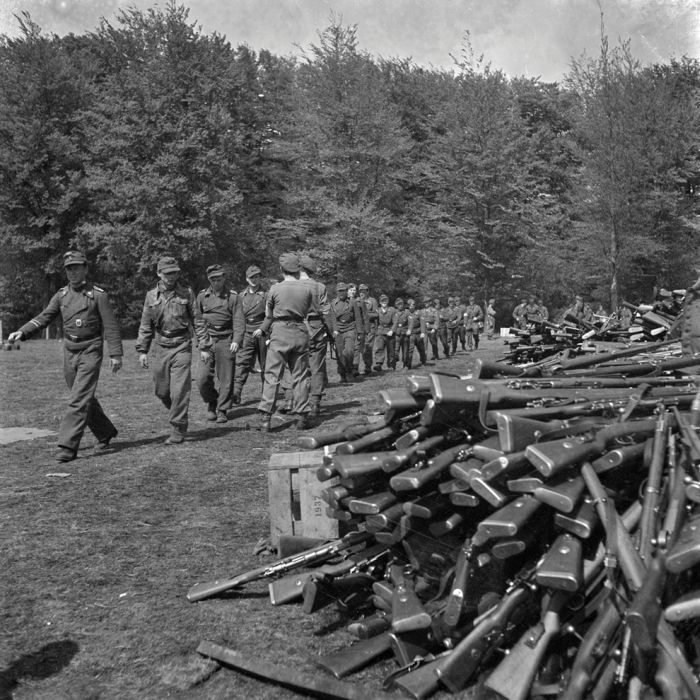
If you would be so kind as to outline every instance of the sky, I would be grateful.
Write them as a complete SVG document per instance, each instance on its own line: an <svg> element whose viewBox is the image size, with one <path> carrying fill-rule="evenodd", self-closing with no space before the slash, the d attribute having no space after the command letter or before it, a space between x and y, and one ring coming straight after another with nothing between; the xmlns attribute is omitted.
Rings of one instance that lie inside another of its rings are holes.
<svg viewBox="0 0 700 700"><path fill-rule="evenodd" d="M418 65L449 68L462 49L465 34L468 30L475 53L511 76L523 75L549 81L559 81L569 69L572 59L585 54L596 56L600 44L602 11L606 33L612 45L630 39L632 52L643 63L659 63L685 55L700 59L700 0L178 0L190 9L190 20L199 24L204 33L223 33L233 45L246 44L255 50L266 49L278 55L296 55L318 41L318 32L328 25L333 14L347 25L357 25L358 46L378 58L411 58ZM15 15L25 11L46 33L78 34L95 29L101 17L116 25L119 11L132 7L143 9L157 5L163 8L167 3L150 0L0 0L0 34L15 36L19 32Z"/></svg>

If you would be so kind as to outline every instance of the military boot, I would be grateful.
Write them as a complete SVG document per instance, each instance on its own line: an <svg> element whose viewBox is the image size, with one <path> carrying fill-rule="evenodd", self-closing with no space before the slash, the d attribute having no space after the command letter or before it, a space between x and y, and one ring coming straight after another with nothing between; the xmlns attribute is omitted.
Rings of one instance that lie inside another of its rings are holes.
<svg viewBox="0 0 700 700"><path fill-rule="evenodd" d="M320 402L317 400L310 400L310 410L309 415L313 418L318 418L320 414Z"/></svg>
<svg viewBox="0 0 700 700"><path fill-rule="evenodd" d="M216 404L212 403L208 403L207 407L207 411L206 415L207 421L213 422L216 421L217 417Z"/></svg>
<svg viewBox="0 0 700 700"><path fill-rule="evenodd" d="M258 428L259 432L266 433L270 431L271 423L271 413L261 412L260 415L260 422Z"/></svg>

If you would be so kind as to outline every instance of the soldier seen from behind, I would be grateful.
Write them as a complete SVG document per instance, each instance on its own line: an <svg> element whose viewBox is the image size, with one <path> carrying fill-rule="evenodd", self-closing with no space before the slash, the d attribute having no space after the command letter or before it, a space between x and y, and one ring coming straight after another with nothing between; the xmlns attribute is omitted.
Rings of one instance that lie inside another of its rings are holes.
<svg viewBox="0 0 700 700"><path fill-rule="evenodd" d="M203 354L198 377L198 387L202 398L207 406L207 420L225 424L228 419L227 413L232 406L232 399L235 364L235 355L232 351L233 326L238 293L227 287L224 270L219 264L212 264L206 270L210 285L197 295L195 307L195 318L206 327L212 343L209 353L205 361ZM215 386L215 377L218 381L218 391Z"/></svg>
<svg viewBox="0 0 700 700"><path fill-rule="evenodd" d="M58 291L41 314L7 337L11 342L18 341L46 327L60 315L63 325L64 376L70 391L68 407L59 427L57 460L64 463L75 459L86 426L90 428L98 441L95 450L101 452L108 449L111 441L117 434L117 430L103 411L95 395L103 358L103 343L107 342L111 370L114 374L121 369L123 352L119 327L106 293L101 288L86 282L88 267L84 253L69 250L63 257L63 265L69 284Z"/></svg>
<svg viewBox="0 0 700 700"><path fill-rule="evenodd" d="M166 256L158 260L157 271L159 280L156 286L146 293L136 347L142 367L151 369L155 387L155 393L169 412L170 434L165 443L171 445L183 443L188 427L188 412L191 392L192 328L197 336L202 363L208 362L211 345L211 340L202 319L195 318L195 299L193 291L180 280L180 267L174 257Z"/></svg>

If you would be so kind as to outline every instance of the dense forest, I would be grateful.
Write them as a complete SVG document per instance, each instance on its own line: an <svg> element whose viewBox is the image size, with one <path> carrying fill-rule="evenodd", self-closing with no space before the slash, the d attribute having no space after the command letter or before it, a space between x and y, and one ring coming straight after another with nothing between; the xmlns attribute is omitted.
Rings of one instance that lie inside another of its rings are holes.
<svg viewBox="0 0 700 700"><path fill-rule="evenodd" d="M603 32L597 56L574 58L561 84L506 75L473 51L468 34L451 70L424 68L402 58L378 59L359 49L357 29L332 18L315 43L289 58L230 44L221 34L204 34L185 8L172 3L160 9L123 11L113 23L104 21L91 33L61 37L44 33L26 14L19 17L19 37L0 36L0 312L9 330L36 313L63 282L60 253L75 245L88 254L92 279L110 292L126 332L135 331L145 290L155 281L155 260L166 252L178 257L195 291L205 284L204 268L213 261L224 263L234 287L242 287L245 267L255 261L271 279L277 276L277 257L283 250L308 251L319 263L319 277L332 286L337 280L368 282L376 294L497 297L504 324L522 294L538 293L552 310L564 307L575 292L614 309L621 299L646 300L657 286L687 286L700 259L700 62L686 57L642 67L625 43L610 47Z"/></svg>

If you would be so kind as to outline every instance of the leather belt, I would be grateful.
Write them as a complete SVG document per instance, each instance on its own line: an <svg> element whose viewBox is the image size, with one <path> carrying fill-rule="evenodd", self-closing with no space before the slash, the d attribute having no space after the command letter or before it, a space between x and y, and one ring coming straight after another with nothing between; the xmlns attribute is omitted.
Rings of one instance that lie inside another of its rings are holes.
<svg viewBox="0 0 700 700"><path fill-rule="evenodd" d="M170 339L180 337L185 338L189 333L187 329L182 329L175 331L171 331L157 330L158 334L166 338Z"/></svg>
<svg viewBox="0 0 700 700"><path fill-rule="evenodd" d="M86 342L94 340L102 337L101 334L85 337L79 337L64 331L64 338L72 342Z"/></svg>
<svg viewBox="0 0 700 700"><path fill-rule="evenodd" d="M232 326L230 325L224 324L226 325L220 325L208 324L208 327L216 331L228 331L232 330Z"/></svg>

